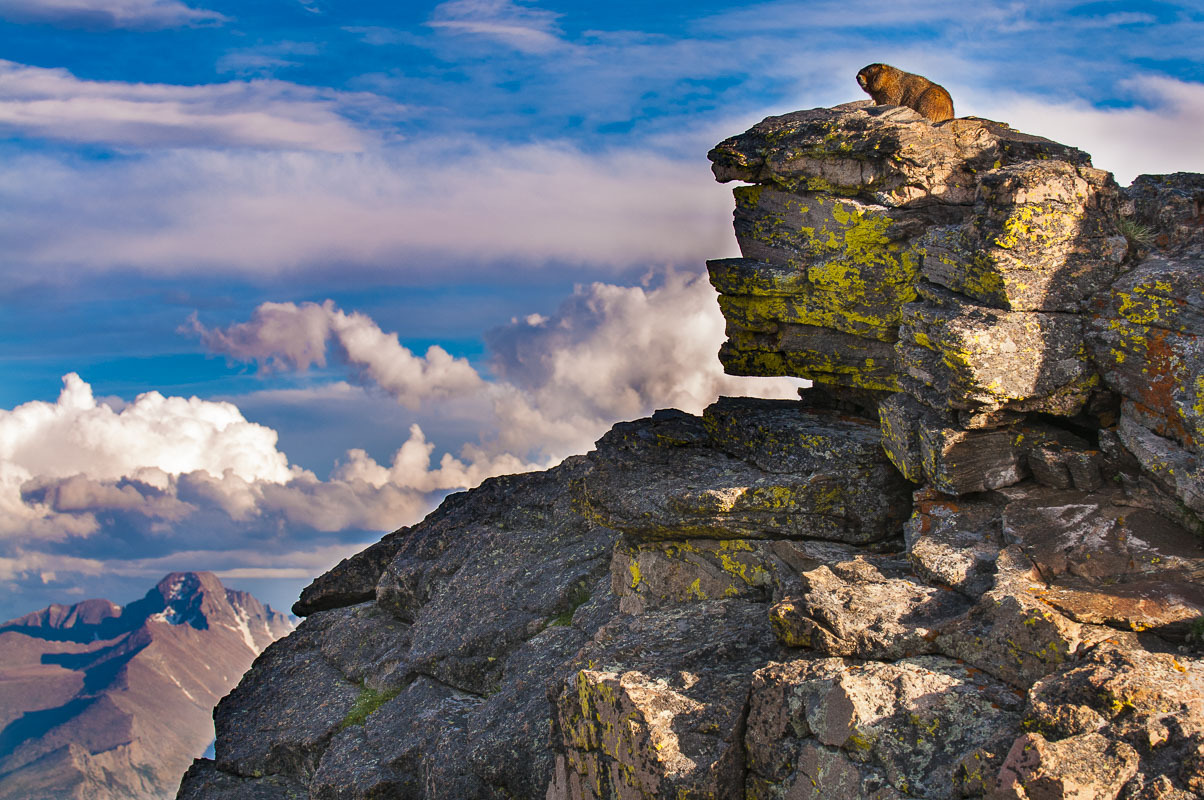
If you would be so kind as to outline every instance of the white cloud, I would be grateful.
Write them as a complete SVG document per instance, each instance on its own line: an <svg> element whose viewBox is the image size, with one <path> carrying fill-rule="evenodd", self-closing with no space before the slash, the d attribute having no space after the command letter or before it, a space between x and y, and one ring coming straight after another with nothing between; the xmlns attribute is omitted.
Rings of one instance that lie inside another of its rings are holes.
<svg viewBox="0 0 1204 800"><path fill-rule="evenodd" d="M586 153L563 144L493 145L462 139L399 146L368 154L217 152L163 152L120 162L73 164L29 154L0 162L0 204L9 210L0 221L0 243L6 250L5 271L18 280L34 265L108 270L121 266L162 274L241 273L259 277L301 270L335 272L341 281L358 273L382 281L434 276L447 281L494 273L501 262L516 270L537 271L550 263L586 266L603 272L650 264L694 265L732 251L730 191L715 184L704 159L682 161L639 150Z"/></svg>
<svg viewBox="0 0 1204 800"><path fill-rule="evenodd" d="M560 38L556 23L557 13L520 4L512 0L449 0L436 7L427 25L452 33L471 34L497 40L524 53L544 53L561 48L565 44Z"/></svg>
<svg viewBox="0 0 1204 800"><path fill-rule="evenodd" d="M82 80L65 69L33 67L0 60L0 128L26 136L85 143L97 143L145 148L211 147L238 147L339 152L360 151L376 138L353 125L338 112L345 108L374 104L393 105L373 96L310 88L275 80L239 81L191 86Z"/></svg>
<svg viewBox="0 0 1204 800"><path fill-rule="evenodd" d="M233 358L259 362L262 369L304 368L326 364L327 343L333 344L338 357L360 380L379 386L408 408L425 407L437 402L443 414L463 414L465 407L472 409L489 433L480 442L466 445L457 459L446 453L433 471L428 464L433 448L416 426L389 466L382 466L360 451L351 451L337 476L380 486L405 480L406 487L428 491L474 484L489 474L533 468L585 450L616 420L638 417L660 407L676 407L696 413L722 393L790 397L798 385L797 381L738 378L723 374L716 355L724 336L724 321L705 276L669 271L658 287L624 287L600 283L582 287L552 316L530 315L488 336L496 380L484 380L467 362L450 358L440 347L418 358L366 316L342 312L332 304L262 304L249 321L218 330L192 323L208 348Z"/></svg>
<svg viewBox="0 0 1204 800"><path fill-rule="evenodd" d="M386 334L367 316L357 313L345 314L329 300L322 304L264 303L256 309L251 320L222 330L208 330L193 318L192 325L208 349L241 361L260 361L266 369L294 368L304 370L313 365L325 366L328 339L333 340L348 363L353 364L405 406L415 408L425 402L444 399L481 390L484 382L465 359L452 358L441 346L431 346L421 358L401 345L395 334Z"/></svg>
<svg viewBox="0 0 1204 800"><path fill-rule="evenodd" d="M314 42L282 41L269 44L234 50L227 53L219 58L215 66L219 73L233 73L244 76L253 75L269 75L282 68L299 66L300 62L292 60L292 56L312 56L320 53L320 49Z"/></svg>
<svg viewBox="0 0 1204 800"><path fill-rule="evenodd" d="M119 412L96 402L89 385L73 372L63 378L64 386L55 404L33 400L8 411L0 409L0 466L26 476L63 477L81 475L106 481L136 474L138 470L152 468L168 475L200 470L219 476L228 471L244 479L281 483L292 476L285 457L276 450L276 432L246 420L233 404L191 398L165 397L157 392L143 393Z"/></svg>
<svg viewBox="0 0 1204 800"><path fill-rule="evenodd" d="M161 520L178 521L195 509L175 496L177 476L190 473L207 474L245 481L283 483L300 475L276 449L276 432L247 421L233 404L144 393L119 411L95 401L89 385L73 373L63 377L64 388L55 403L34 401L0 412L0 537L56 540L93 534L98 528L97 512L122 510Z"/></svg>
<svg viewBox="0 0 1204 800"><path fill-rule="evenodd" d="M18 549L13 557L0 557L0 581L12 581L28 575L35 575L40 582L47 583L57 578L57 572L74 573L78 575L100 575L105 569L105 563L96 559L87 559L61 555L52 555L39 552L28 552Z"/></svg>
<svg viewBox="0 0 1204 800"><path fill-rule="evenodd" d="M246 420L234 404L144 393L118 411L95 401L89 385L72 373L64 377L64 389L55 403L33 401L0 413L0 538L11 543L93 536L115 524L159 534L204 515L219 514L226 529L274 531L281 523L323 533L353 528L382 530L415 520L429 508L431 491L465 485L432 479L421 472L376 486L353 477L325 482L294 465L276 448L277 432ZM220 543L223 534L215 529L212 539Z"/></svg>
<svg viewBox="0 0 1204 800"><path fill-rule="evenodd" d="M1091 154L1094 166L1112 171L1121 184L1129 184L1138 174L1162 174L1180 171L1204 172L1204 149L1201 145L1201 132L1204 128L1204 84L1144 75L1126 82L1121 89L1140 102L1132 107L1097 108L1080 101L1061 102L1013 95L995 99L991 107L991 117L1006 120L1015 128L1073 145ZM982 104L970 103L962 113L987 115Z"/></svg>
<svg viewBox="0 0 1204 800"><path fill-rule="evenodd" d="M11 21L47 23L69 27L100 29L126 28L139 29L159 29L222 22L228 18L214 11L191 7L178 0L0 0L0 17Z"/></svg>

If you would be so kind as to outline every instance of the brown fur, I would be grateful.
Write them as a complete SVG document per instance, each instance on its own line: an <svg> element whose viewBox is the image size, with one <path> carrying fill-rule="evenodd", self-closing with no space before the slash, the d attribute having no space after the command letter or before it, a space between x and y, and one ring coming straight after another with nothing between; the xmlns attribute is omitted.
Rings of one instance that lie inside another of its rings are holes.
<svg viewBox="0 0 1204 800"><path fill-rule="evenodd" d="M910 107L934 122L940 122L954 117L953 103L949 93L941 86L919 75L905 72L886 64L876 63L867 66L858 72L857 80L862 89L870 95L876 104L890 104Z"/></svg>

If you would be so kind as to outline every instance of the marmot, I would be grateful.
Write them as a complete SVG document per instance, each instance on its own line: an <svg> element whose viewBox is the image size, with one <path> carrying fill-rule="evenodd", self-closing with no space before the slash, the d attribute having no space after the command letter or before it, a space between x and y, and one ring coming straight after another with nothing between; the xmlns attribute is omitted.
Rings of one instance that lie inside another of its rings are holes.
<svg viewBox="0 0 1204 800"><path fill-rule="evenodd" d="M862 68L857 75L857 80L862 89L870 95L877 105L890 104L910 107L934 122L940 122L954 117L953 103L949 93L941 86L921 76L906 72L885 64L875 63Z"/></svg>

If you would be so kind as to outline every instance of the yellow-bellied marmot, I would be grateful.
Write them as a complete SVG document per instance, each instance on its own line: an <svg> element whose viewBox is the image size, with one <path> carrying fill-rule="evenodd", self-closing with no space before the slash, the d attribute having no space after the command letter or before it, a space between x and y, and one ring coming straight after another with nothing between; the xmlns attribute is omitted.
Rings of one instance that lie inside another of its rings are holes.
<svg viewBox="0 0 1204 800"><path fill-rule="evenodd" d="M886 64L876 63L862 68L857 75L857 80L862 89L868 93L877 105L890 104L910 107L935 123L953 118L954 114L952 99L943 87L919 75L908 73Z"/></svg>

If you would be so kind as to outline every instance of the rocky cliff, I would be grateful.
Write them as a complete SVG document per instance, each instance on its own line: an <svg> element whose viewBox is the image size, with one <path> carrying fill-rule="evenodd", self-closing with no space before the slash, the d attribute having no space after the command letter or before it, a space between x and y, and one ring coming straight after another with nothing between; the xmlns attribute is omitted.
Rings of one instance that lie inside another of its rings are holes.
<svg viewBox="0 0 1204 800"><path fill-rule="evenodd" d="M421 524L397 532L313 582L294 609L307 617L294 634L270 647L217 711L216 759L197 761L181 785L180 800L420 798L1104 798L1183 800L1204 796L1204 614L1201 453L1204 442L1204 175L1144 176L1124 190L1079 150L973 118L932 125L910 110L865 102L768 119L710 153L719 180L737 180L735 226L743 257L709 264L729 331L720 359L734 374L803 376L815 382L796 402L722 398L699 418L672 410L615 426L592 451L544 473L497 478L449 499Z"/></svg>
<svg viewBox="0 0 1204 800"><path fill-rule="evenodd" d="M209 716L218 699L230 690L260 651L293 628L289 620L246 593L224 588L212 573L171 573L140 600L122 607L105 600L89 600L70 606L55 605L0 625L0 797L4 800L150 800L172 797L187 766L210 743L213 733Z"/></svg>

